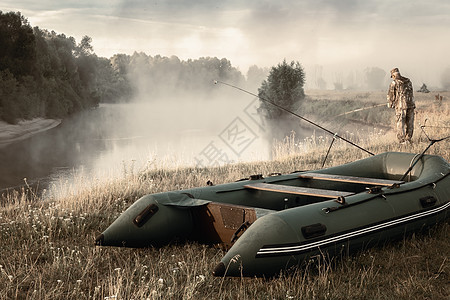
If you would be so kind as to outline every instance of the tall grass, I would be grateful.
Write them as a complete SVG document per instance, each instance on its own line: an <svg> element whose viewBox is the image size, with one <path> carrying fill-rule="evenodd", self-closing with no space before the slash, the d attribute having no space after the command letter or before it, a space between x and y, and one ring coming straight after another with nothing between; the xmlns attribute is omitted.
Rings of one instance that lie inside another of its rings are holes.
<svg viewBox="0 0 450 300"><path fill-rule="evenodd" d="M93 246L94 238L134 201L146 194L206 185L207 180L219 184L247 177L251 174L285 173L300 170L315 169L321 167L332 137L316 134L300 141L293 136L274 147L274 160L255 163L236 164L213 168L154 168L142 173L131 170L129 165L123 177L107 182L79 177L75 185L84 188L75 188L67 182L60 182L44 194L30 188L6 193L1 196L0 221L0 299L397 299L448 299L450 295L450 258L449 224L445 223L396 243L366 250L356 255L331 260L324 257L311 261L308 265L272 278L214 278L211 271L224 254L223 250L194 243L159 248L133 249ZM375 153L394 151L421 152L428 144L419 140L419 130L416 130L414 144L410 146L398 145L392 132L382 132L374 130L370 136L358 137L360 145ZM449 108L447 104L438 107L427 99L419 99L417 123L427 119L427 125L441 127L450 126ZM325 166L336 165L367 157L367 153L336 140ZM449 140L434 145L429 151L450 160ZM450 134L445 128L429 127L427 132L438 137ZM355 138L348 133L348 139Z"/></svg>

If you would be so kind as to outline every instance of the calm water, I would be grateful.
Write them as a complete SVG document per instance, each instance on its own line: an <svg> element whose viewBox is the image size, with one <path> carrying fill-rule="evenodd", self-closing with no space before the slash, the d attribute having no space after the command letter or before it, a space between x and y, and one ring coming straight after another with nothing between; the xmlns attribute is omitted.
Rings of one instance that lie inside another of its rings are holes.
<svg viewBox="0 0 450 300"><path fill-rule="evenodd" d="M101 105L99 108L84 112L65 121L59 126L16 143L0 147L0 189L20 186L24 184L24 177L31 184L39 184L44 187L51 181L62 177L70 181L73 173L83 172L95 177L123 176L125 169L138 171L149 166L173 166L188 165L205 166L223 164L229 162L268 159L268 146L262 137L264 129L252 110L252 99L246 102L206 102L172 103L168 101L150 104L119 104Z"/></svg>

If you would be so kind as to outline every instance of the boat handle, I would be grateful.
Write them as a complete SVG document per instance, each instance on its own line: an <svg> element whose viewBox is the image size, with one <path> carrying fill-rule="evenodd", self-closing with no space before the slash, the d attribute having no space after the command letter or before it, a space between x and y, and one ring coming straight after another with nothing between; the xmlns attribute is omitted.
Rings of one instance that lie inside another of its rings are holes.
<svg viewBox="0 0 450 300"><path fill-rule="evenodd" d="M157 205L153 203L151 204L150 204L143 210L133 219L133 223L138 227L142 227L159 209Z"/></svg>
<svg viewBox="0 0 450 300"><path fill-rule="evenodd" d="M245 221L245 222L241 224L239 228L236 230L232 236L231 241L231 243L233 243L239 238L241 234L240 233L246 230L252 224L248 221Z"/></svg>
<svg viewBox="0 0 450 300"><path fill-rule="evenodd" d="M435 197L431 196L427 196L419 199L421 204L423 208L425 208L429 207L434 206L437 201L437 199Z"/></svg>
<svg viewBox="0 0 450 300"><path fill-rule="evenodd" d="M301 231L303 235L306 239L309 239L321 236L325 234L327 230L327 226L321 223L316 223L311 225L303 226L301 229Z"/></svg>

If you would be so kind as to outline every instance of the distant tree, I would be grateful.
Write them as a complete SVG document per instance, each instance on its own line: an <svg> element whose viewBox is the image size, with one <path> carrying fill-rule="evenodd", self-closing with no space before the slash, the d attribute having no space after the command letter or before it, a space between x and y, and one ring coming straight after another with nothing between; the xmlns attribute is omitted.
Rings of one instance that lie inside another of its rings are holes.
<svg viewBox="0 0 450 300"><path fill-rule="evenodd" d="M115 54L110 60L113 70L122 76L123 76L127 74L128 70L127 70L130 63L130 56L129 56L125 54Z"/></svg>
<svg viewBox="0 0 450 300"><path fill-rule="evenodd" d="M93 46L91 44L92 42L92 38L86 35L82 37L82 39L78 46L77 45L76 52L77 56L83 55L86 56L92 55L94 52Z"/></svg>
<svg viewBox="0 0 450 300"><path fill-rule="evenodd" d="M372 90L378 90L383 88L384 79L387 73L382 69L377 67L374 67L370 68L366 68L365 71L366 83L368 88Z"/></svg>
<svg viewBox="0 0 450 300"><path fill-rule="evenodd" d="M99 98L99 103L109 103L126 102L130 100L133 95L133 91L129 82L125 74L121 74L118 69L114 68L111 60L104 58L98 58L96 65L96 88L95 93Z"/></svg>
<svg viewBox="0 0 450 300"><path fill-rule="evenodd" d="M247 72L246 80L247 82L247 87L251 89L256 89L260 87L262 83L267 77L270 69L266 68L261 68L255 65L251 65L253 66L250 66Z"/></svg>
<svg viewBox="0 0 450 300"><path fill-rule="evenodd" d="M333 83L335 90L343 90L343 74L340 72L336 72L334 75L334 76L335 79Z"/></svg>
<svg viewBox="0 0 450 300"><path fill-rule="evenodd" d="M318 79L317 77L316 84L319 90L326 90L327 84L323 77L319 77Z"/></svg>
<svg viewBox="0 0 450 300"><path fill-rule="evenodd" d="M292 111L298 108L300 103L305 97L304 89L305 75L303 68L299 62L295 62L293 61L288 64L285 59L283 62L272 68L267 79L263 81L261 86L258 90L258 96L261 98L266 99L288 110ZM288 113L262 100L260 108L265 117L270 120L282 119L288 115Z"/></svg>
<svg viewBox="0 0 450 300"><path fill-rule="evenodd" d="M359 86L359 80L355 79L359 77L358 75L357 77L356 71L349 71L346 77L345 78L344 84L346 87L346 89L351 90L357 89Z"/></svg>
<svg viewBox="0 0 450 300"><path fill-rule="evenodd" d="M20 109L16 104L17 100L18 90L19 84L12 73L8 70L3 70L5 71L0 71L0 120L3 120L9 123L16 123L16 119L20 117Z"/></svg>
<svg viewBox="0 0 450 300"><path fill-rule="evenodd" d="M35 39L33 31L26 18L25 18L18 12L16 13L10 12L3 14L0 10L0 72L7 69L16 77L32 74L34 70L35 56Z"/></svg>
<svg viewBox="0 0 450 300"><path fill-rule="evenodd" d="M235 84L241 84L246 81L238 69L232 66L230 61L224 58L220 59L216 57L203 57L193 60L181 61L177 56L165 57L158 55L153 57L143 53L134 53L130 58L119 56L112 57L113 68L124 71L132 86L142 97L142 99L152 99L162 97L166 98L187 99L188 92L198 95L211 93L218 90L212 83L214 79Z"/></svg>
<svg viewBox="0 0 450 300"><path fill-rule="evenodd" d="M312 69L311 70L311 74L309 74L309 78L310 77L313 84L315 84L315 88L319 89L320 90L325 90L327 85L326 81L324 80L323 73L323 69L324 69L322 65L314 65Z"/></svg>

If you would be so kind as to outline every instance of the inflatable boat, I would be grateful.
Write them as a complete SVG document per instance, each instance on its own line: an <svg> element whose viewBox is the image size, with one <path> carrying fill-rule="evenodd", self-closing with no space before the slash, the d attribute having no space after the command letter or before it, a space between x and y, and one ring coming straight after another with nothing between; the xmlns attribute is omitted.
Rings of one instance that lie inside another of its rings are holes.
<svg viewBox="0 0 450 300"><path fill-rule="evenodd" d="M312 257L325 254L331 256L363 249L381 242L404 238L406 234L418 231L442 221L448 219L450 203L450 166L442 157L431 155L421 155L406 153L388 152L339 166L312 171L270 176L254 175L245 180L225 184L147 195L139 199L124 212L96 239L96 245L135 247L162 246L172 242L189 240L222 246L228 251L212 272L216 276L248 276L273 275L285 269L301 264Z"/></svg>

